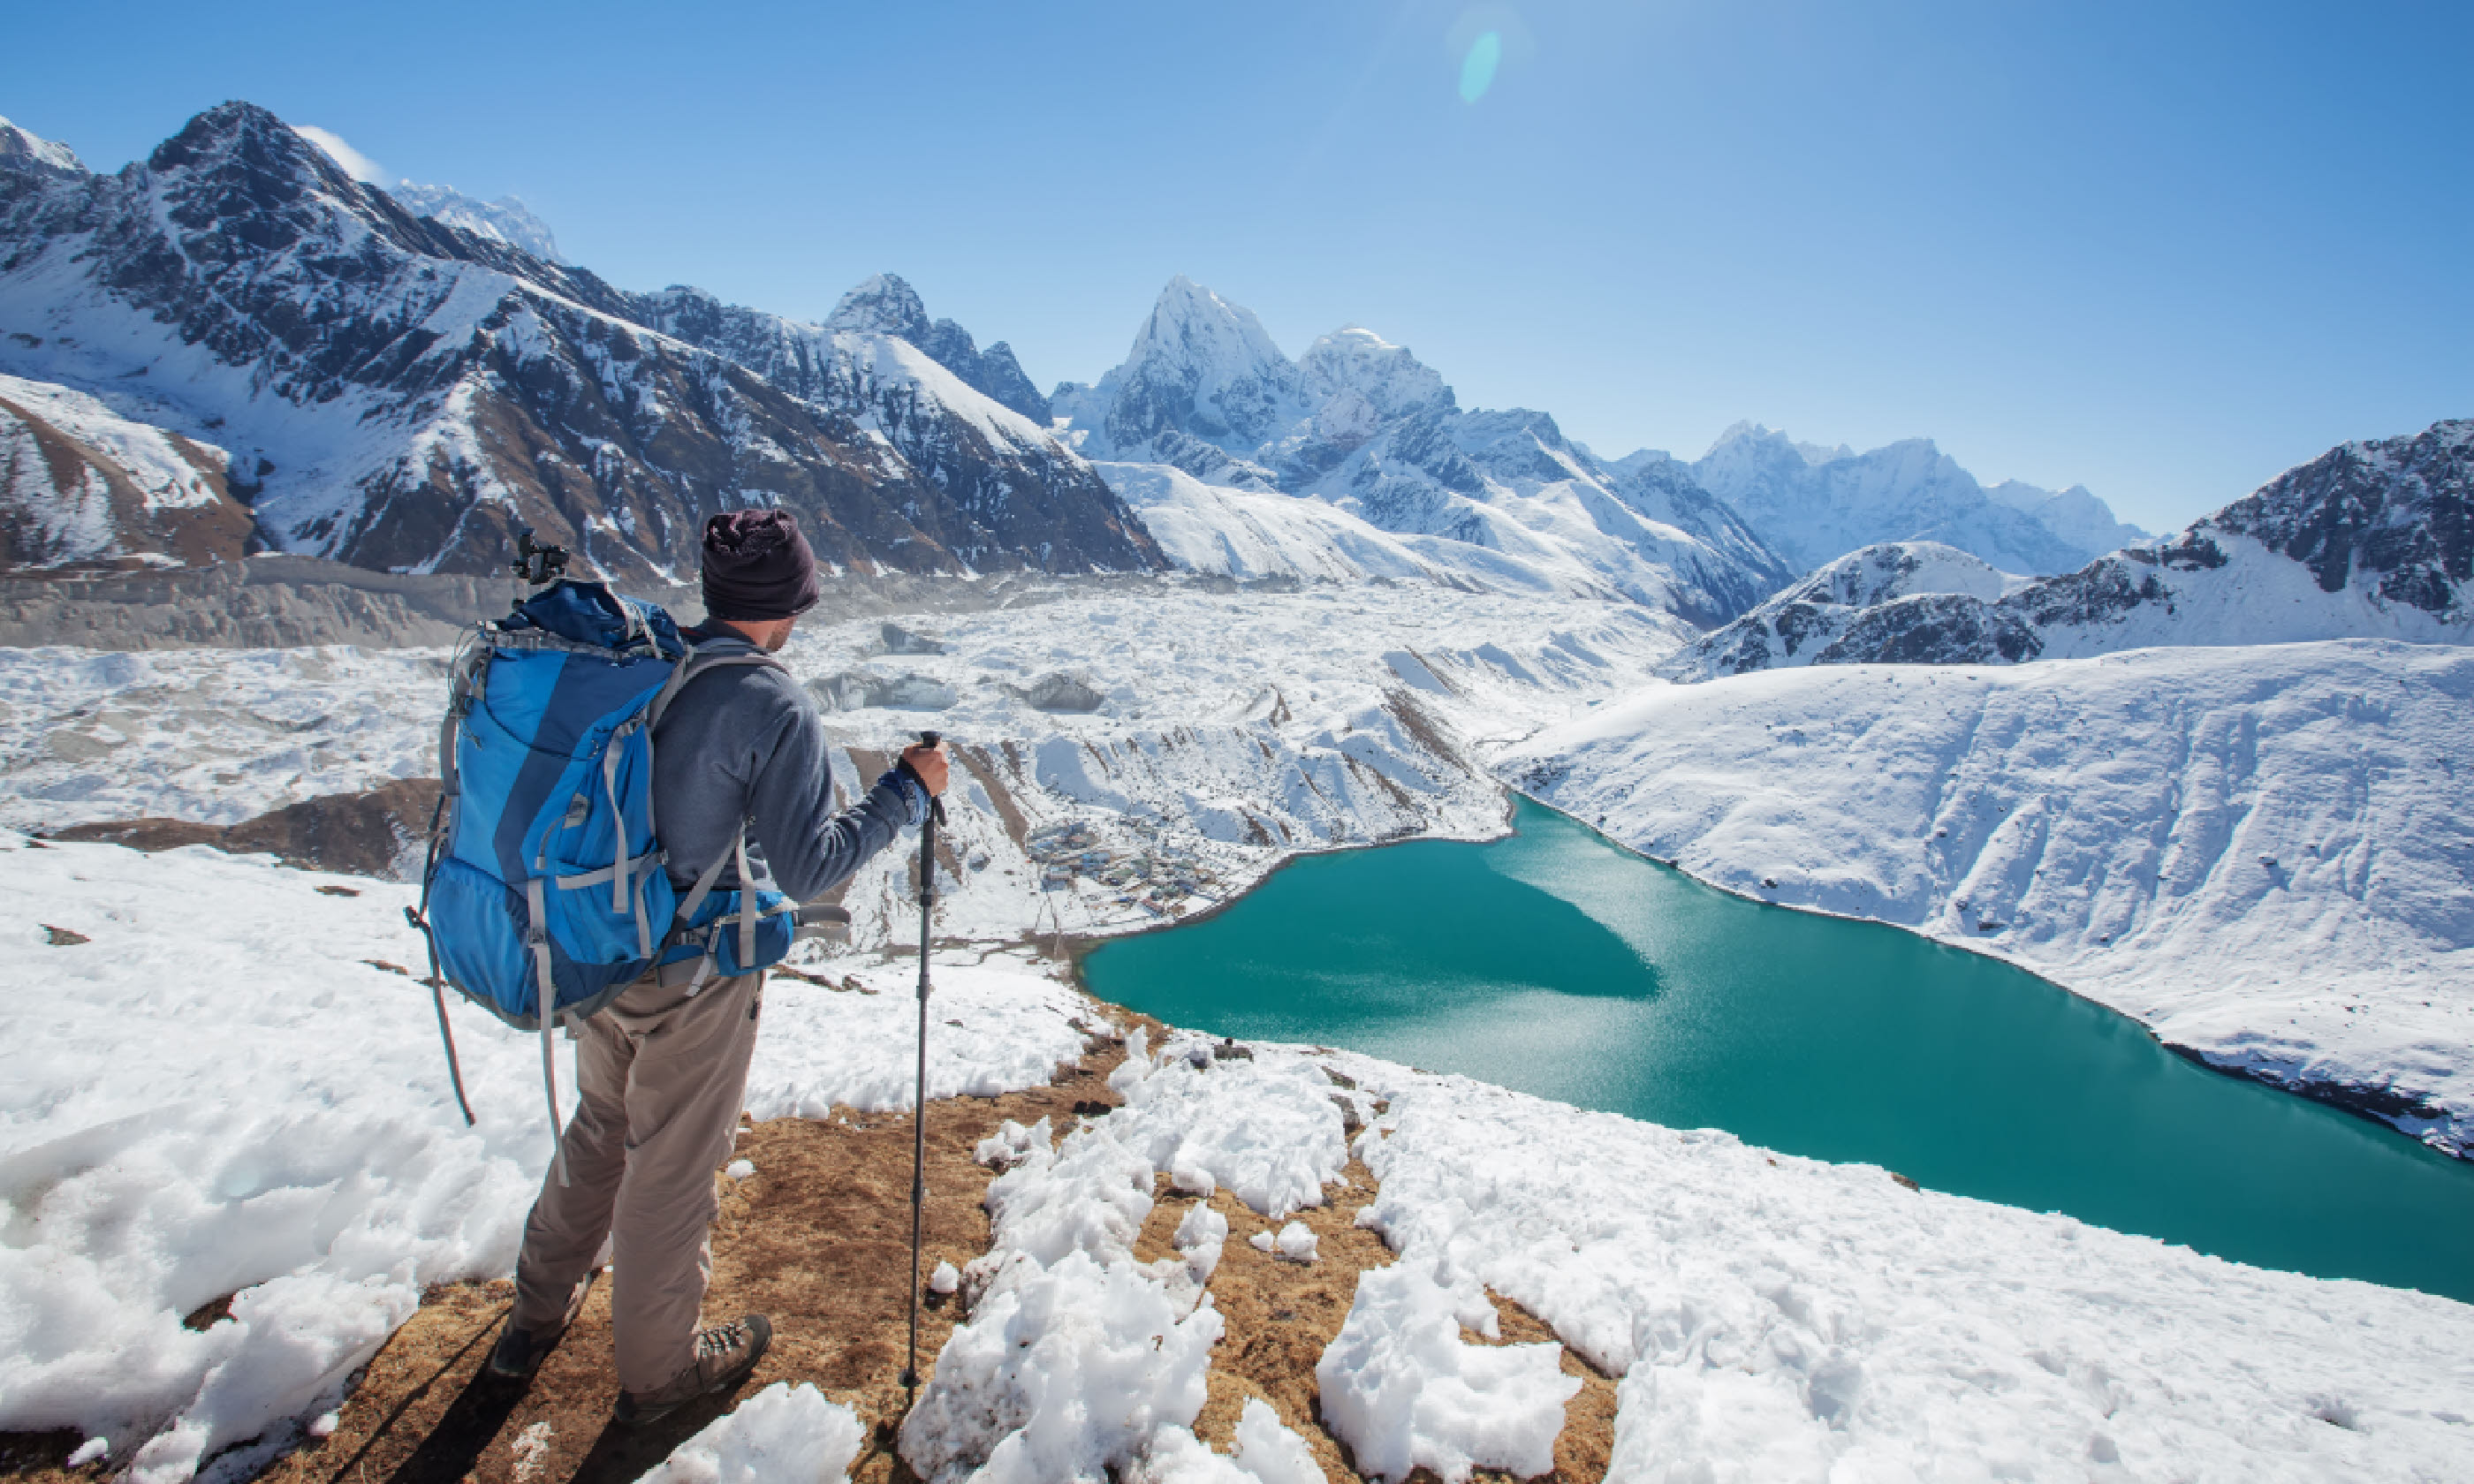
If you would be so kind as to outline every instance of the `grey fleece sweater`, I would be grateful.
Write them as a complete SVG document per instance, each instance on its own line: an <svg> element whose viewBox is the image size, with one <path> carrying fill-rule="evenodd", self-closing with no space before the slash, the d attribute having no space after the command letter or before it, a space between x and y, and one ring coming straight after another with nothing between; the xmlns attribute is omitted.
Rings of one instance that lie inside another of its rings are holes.
<svg viewBox="0 0 2474 1484"><path fill-rule="evenodd" d="M786 672L771 666L731 664L698 676L679 691L654 730L653 804L669 877L683 897L712 862L730 852L739 822L749 819L750 870L759 886L768 884L800 901L810 900L846 880L858 866L925 817L925 788L898 769L884 774L855 808L836 816L825 735L813 700ZM756 653L746 641L693 632L689 635L701 651ZM716 890L738 887L735 865L725 865Z"/></svg>

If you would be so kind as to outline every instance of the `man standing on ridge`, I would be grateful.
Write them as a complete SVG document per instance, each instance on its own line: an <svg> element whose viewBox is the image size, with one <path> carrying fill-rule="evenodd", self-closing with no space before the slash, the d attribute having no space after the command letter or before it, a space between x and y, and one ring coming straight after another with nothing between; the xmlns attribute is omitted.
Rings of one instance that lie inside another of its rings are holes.
<svg viewBox="0 0 2474 1484"><path fill-rule="evenodd" d="M713 1177L734 1144L761 1008L763 971L696 983L693 959L651 969L576 1031L579 1102L562 1138L566 1183L554 1164L529 1215L516 1277L517 1300L486 1367L501 1380L528 1380L583 1305L605 1237L613 1244L613 1320L620 1424L642 1424L745 1380L769 1346L772 1327L763 1314L699 1329L701 1303L710 1278L709 1227L718 1209ZM687 682L655 728L652 793L671 882L685 896L705 869L731 852L741 822L747 822L750 874L796 900L809 900L839 884L906 827L918 827L948 777L944 750L911 745L853 809L835 816L824 730L812 698L776 664L716 666ZM686 636L703 652L777 652L820 593L815 559L790 513L751 509L716 515L705 524L700 567L707 621ZM717 889L742 887L727 864Z"/></svg>

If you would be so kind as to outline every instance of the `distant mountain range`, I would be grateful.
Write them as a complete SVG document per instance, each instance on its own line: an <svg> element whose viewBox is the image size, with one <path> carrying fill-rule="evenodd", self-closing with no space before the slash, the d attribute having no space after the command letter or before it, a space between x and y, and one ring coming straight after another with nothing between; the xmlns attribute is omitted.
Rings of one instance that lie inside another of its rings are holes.
<svg viewBox="0 0 2474 1484"><path fill-rule="evenodd" d="M2066 574L2028 579L2003 575L1968 554L1932 542L1884 542L1843 556L1675 655L1660 668L1668 679L1694 682L1774 668L1844 663L2009 663L2043 658L2079 658L2153 645L2265 643L2357 637L2474 643L2474 419L2441 421L2420 434L2343 444L2169 538L2129 545Z"/></svg>
<svg viewBox="0 0 2474 1484"><path fill-rule="evenodd" d="M2081 487L1983 486L1924 439L1859 453L1741 423L1692 463L1652 449L1602 459L1537 410L1465 410L1441 373L1368 328L1344 327L1285 357L1251 313L1182 276L1170 281L1117 368L1043 395L1003 341L984 347L890 274L862 282L819 324L728 304L694 287L629 293L563 259L549 227L511 197L484 203L444 186L364 184L272 113L236 102L206 110L142 162L97 176L67 150L0 120L0 570L51 571L196 563L274 548L398 571L493 571L517 526L531 525L620 578L684 575L704 515L755 503L798 510L829 562L879 572L1199 570L1245 577L1386 578L1624 597L1717 630L1677 663L1709 674L1862 651L1894 626L1908 644L1964 653L2074 652L2068 614L2101 611L2118 632L2158 602L2185 630L2199 561L2244 564L2273 543L2230 508L2171 540L2154 543ZM2369 611L2446 614L2463 540L2434 528L2431 558L2399 558L2393 530L2361 551L2340 586ZM1929 595L1947 610L1939 627L1864 612ZM2374 483L2388 443L2341 448ZM2314 508L2291 517L2312 531L2352 528Z"/></svg>
<svg viewBox="0 0 2474 1484"><path fill-rule="evenodd" d="M255 543L392 570L489 571L502 560L515 527L530 525L621 577L691 572L702 518L716 510L769 503L802 513L822 557L839 565L906 571L1152 569L1164 564L1156 544L1102 480L1041 425L983 395L920 347L859 316L833 329L730 307L690 288L637 295L444 217L416 217L396 195L356 182L324 153L264 109L232 103L204 112L144 161L104 177L12 126L0 139L0 370L85 394L118 418L165 429L221 456L227 498L247 507L242 536L174 549L147 518L106 528L40 518L34 509L72 495L37 468L84 479L68 460L27 456L35 435L16 419L0 557L10 566L120 565L236 556ZM980 380L1011 362L993 348L969 364Z"/></svg>

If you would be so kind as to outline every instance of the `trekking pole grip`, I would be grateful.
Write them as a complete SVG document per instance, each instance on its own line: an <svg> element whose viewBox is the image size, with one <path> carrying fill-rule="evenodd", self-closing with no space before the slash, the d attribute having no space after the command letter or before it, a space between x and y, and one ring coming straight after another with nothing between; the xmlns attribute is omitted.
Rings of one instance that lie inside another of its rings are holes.
<svg viewBox="0 0 2474 1484"><path fill-rule="evenodd" d="M935 824L941 825L946 821L941 796L931 795L930 813ZM941 746L941 732L934 730L924 730L919 734L922 746L934 749Z"/></svg>

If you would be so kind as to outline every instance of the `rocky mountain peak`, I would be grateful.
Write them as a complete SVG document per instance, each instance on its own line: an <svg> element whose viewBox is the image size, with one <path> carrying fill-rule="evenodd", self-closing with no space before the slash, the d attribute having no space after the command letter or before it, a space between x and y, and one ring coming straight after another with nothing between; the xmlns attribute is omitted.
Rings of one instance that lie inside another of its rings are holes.
<svg viewBox="0 0 2474 1484"><path fill-rule="evenodd" d="M845 294L824 323L829 330L885 334L899 336L925 350L933 327L919 295L904 278L892 274L876 274Z"/></svg>
<svg viewBox="0 0 2474 1484"><path fill-rule="evenodd" d="M2375 589L2380 599L2414 607L2438 618L2461 621L2466 617L2474 571L2474 419L2445 419L2414 435L2348 443L2283 475L2192 528L2195 536L2211 529L2245 535L2307 568L2322 592L2339 593L2353 584Z"/></svg>
<svg viewBox="0 0 2474 1484"><path fill-rule="evenodd" d="M40 137L0 116L0 169L61 175L83 175L88 173L81 160L67 146Z"/></svg>
<svg viewBox="0 0 2474 1484"><path fill-rule="evenodd" d="M1147 449L1161 435L1176 432L1244 458L1307 416L1312 409L1294 365L1280 352L1254 314L1180 275L1168 282L1136 336L1126 361L1104 377L1100 390L1104 403L1104 446L1127 453Z"/></svg>
<svg viewBox="0 0 2474 1484"><path fill-rule="evenodd" d="M1228 300L1179 274L1164 287L1129 351L1124 371L1168 370L1198 374L1204 382L1255 376L1287 381L1295 372L1252 311Z"/></svg>
<svg viewBox="0 0 2474 1484"><path fill-rule="evenodd" d="M1311 395L1329 398L1345 391L1356 393L1381 417L1396 417L1426 406L1455 406L1454 394L1438 372L1418 360L1408 348L1389 343L1373 331L1356 326L1347 326L1316 339L1298 360L1301 384Z"/></svg>

